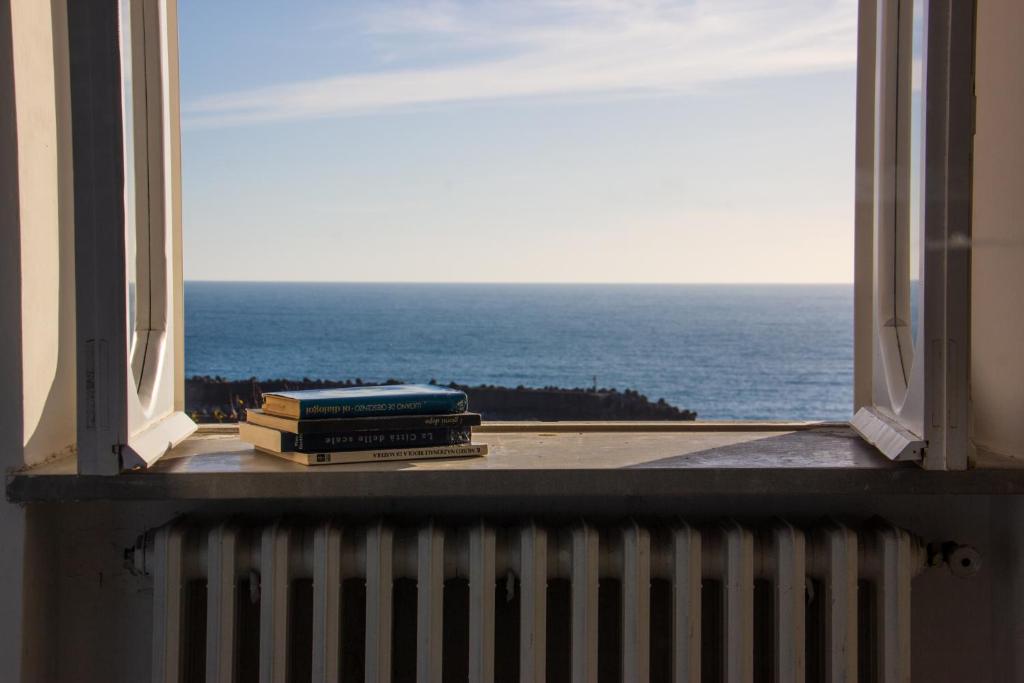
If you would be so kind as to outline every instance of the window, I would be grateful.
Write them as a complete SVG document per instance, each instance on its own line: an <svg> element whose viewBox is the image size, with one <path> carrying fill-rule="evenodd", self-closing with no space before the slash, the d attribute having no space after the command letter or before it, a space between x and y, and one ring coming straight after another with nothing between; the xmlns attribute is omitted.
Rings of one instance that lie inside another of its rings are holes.
<svg viewBox="0 0 1024 683"><path fill-rule="evenodd" d="M567 419L558 396L593 419L655 418L659 399L706 420L849 420L852 401L852 229L857 0L568 3L552 0L518 3L422 1L281 4L259 0L249 13L221 3L182 3L180 20L183 147L187 408L196 420L232 421L241 398L251 407L270 378L381 381L386 379L500 386L506 391L471 391L470 404L492 419ZM587 387L569 394L515 392L518 387ZM620 400L587 401L595 386L617 388Z"/></svg>
<svg viewBox="0 0 1024 683"><path fill-rule="evenodd" d="M864 2L860 3L858 100L857 349L858 412L853 425L892 458L924 459L927 467L955 468L965 466L967 283L969 193L971 17L967 7L948 1ZM195 428L182 411L181 279L176 20L175 0L124 0L98 7L72 3L69 9L75 162L79 311L79 463L82 472L113 473L127 467L150 464Z"/></svg>
<svg viewBox="0 0 1024 683"><path fill-rule="evenodd" d="M872 350L857 357L858 372L870 386L870 394L857 397L862 404L852 425L891 459L922 460L926 467L940 469L966 468L970 186L972 11L968 3L916 0L876 3L867 10L874 32L873 66L865 54L860 68L873 71L873 115L858 122L858 144L867 150L858 170L870 179L872 213L858 224L858 241L869 246L858 254L871 253L871 267L857 273L863 285L857 307L868 311L859 321L858 335L869 336ZM862 181L857 190L866 194L869 186Z"/></svg>
<svg viewBox="0 0 1024 683"><path fill-rule="evenodd" d="M126 468L151 464L196 428L182 412L180 226L175 3L152 0L121 0L117 3L71 3L69 9L75 185L79 398L78 443L80 472L111 474Z"/></svg>

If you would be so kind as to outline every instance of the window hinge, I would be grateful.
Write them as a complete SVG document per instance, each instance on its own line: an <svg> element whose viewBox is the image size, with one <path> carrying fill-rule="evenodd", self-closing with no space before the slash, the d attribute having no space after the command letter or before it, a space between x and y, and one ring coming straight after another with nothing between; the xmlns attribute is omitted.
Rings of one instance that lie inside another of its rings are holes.
<svg viewBox="0 0 1024 683"><path fill-rule="evenodd" d="M874 446L884 455L892 461L922 461L927 442L901 425L893 419L874 408L864 407L857 412L851 422L851 426L865 441Z"/></svg>

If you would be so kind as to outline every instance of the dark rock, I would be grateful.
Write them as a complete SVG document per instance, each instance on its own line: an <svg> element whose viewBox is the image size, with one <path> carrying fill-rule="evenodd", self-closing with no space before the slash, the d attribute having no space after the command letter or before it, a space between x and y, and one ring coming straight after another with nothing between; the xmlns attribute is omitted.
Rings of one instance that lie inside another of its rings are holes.
<svg viewBox="0 0 1024 683"><path fill-rule="evenodd" d="M486 385L472 387L453 383L446 385L466 391L471 410L491 420L695 420L696 412L672 406L663 399L653 402L635 390L548 387L542 388L529 388L521 385L515 388ZM220 377L196 376L186 379L186 411L196 422L230 422L244 419L246 408L260 406L263 392L365 385L362 379L340 381L271 379L226 380ZM399 384L400 380L388 379L386 384Z"/></svg>

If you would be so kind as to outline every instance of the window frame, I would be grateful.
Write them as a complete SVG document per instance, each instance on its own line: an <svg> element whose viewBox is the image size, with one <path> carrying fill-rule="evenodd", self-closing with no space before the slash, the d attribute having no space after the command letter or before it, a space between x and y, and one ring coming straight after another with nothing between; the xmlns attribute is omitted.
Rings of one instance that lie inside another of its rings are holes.
<svg viewBox="0 0 1024 683"><path fill-rule="evenodd" d="M108 0L86 3L67 1L73 155L76 270L78 471L84 474L116 474L125 469L149 466L196 430L196 425L184 414L180 169L180 120L178 100L177 9L175 0ZM129 289L128 260L136 257L129 246L128 229L142 249L138 278L144 282L145 313L132 330L129 298L137 294ZM121 49L130 44L129 64L137 79L126 93ZM133 116L127 121L124 99L132 98ZM123 27L122 9L128 7L131 22ZM128 206L129 189L139 201ZM126 163L126 149L133 153L133 164ZM125 145L129 131L135 143Z"/></svg>
<svg viewBox="0 0 1024 683"><path fill-rule="evenodd" d="M859 11L857 144L857 204L855 218L855 412L851 426L890 459L919 461L927 469L966 469L968 462L968 378L970 315L971 154L973 139L973 64L974 2L952 0L923 0L925 30L922 87L923 125L921 191L923 197L920 324L911 372L903 392L893 389L892 373L885 366L893 361L886 337L899 333L882 313L881 297L891 290L898 266L885 244L890 237L907 230L907 186L902 180L912 127L905 112L906 94L898 86L902 51L904 75L909 74L908 41L912 40L913 0L861 0Z"/></svg>
<svg viewBox="0 0 1024 683"><path fill-rule="evenodd" d="M140 129L146 142L143 169L150 192L146 196L149 236L159 236L148 252L166 260L159 279L164 291L162 319L141 329L153 345L153 358L147 345L139 379L132 369L126 283L125 175L119 0L84 3L67 0L75 183L79 472L115 474L126 468L150 465L197 428L184 412L184 358L181 226L180 129L176 0L122 0L158 9L159 23L143 26L143 73L148 85L157 76L160 85L146 97L159 97ZM892 19L893 7L911 7L913 0L860 0L858 13L857 170L855 221L855 402L852 426L890 458L921 460L928 469L964 469L967 464L971 175L974 2L927 0L925 101L924 242L932 245L921 262L927 284L923 289L921 348L914 363L924 369L899 407L885 385L878 307L878 220L881 206L892 198L878 189L894 176L888 148L882 146L884 127L898 124L885 118L892 94L878 84L895 58L885 33L900 34Z"/></svg>

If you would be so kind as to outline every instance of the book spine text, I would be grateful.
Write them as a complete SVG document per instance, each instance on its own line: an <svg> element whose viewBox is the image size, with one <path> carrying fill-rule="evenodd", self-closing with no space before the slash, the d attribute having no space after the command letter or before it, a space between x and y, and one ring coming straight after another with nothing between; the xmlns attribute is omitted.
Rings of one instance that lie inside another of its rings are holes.
<svg viewBox="0 0 1024 683"><path fill-rule="evenodd" d="M357 398L331 399L300 403L299 419L312 419L362 417L396 415L412 415L429 413L442 414L459 413L465 411L468 403L465 394L454 393L450 395L425 396L420 398L401 398L389 399L373 398L361 399Z"/></svg>
<svg viewBox="0 0 1024 683"><path fill-rule="evenodd" d="M291 444L287 440L282 445L284 450L292 450L297 452L348 451L453 445L469 443L472 431L467 428L442 428L440 429L416 429L335 433L304 433L283 435L290 438Z"/></svg>

